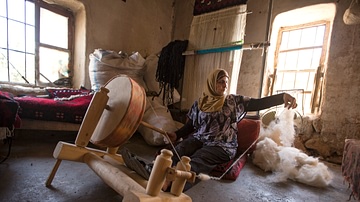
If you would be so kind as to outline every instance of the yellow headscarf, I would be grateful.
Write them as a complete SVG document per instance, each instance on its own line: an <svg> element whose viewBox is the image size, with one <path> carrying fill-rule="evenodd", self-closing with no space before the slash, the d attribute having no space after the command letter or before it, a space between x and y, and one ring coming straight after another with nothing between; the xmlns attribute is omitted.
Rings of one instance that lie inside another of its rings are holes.
<svg viewBox="0 0 360 202"><path fill-rule="evenodd" d="M221 95L217 94L216 91L216 86L217 80L223 78L221 77L225 76L229 78L228 73L223 69L216 69L208 76L206 84L204 87L204 91L202 95L199 99L199 109L204 112L212 112L219 111L221 110L225 100L226 96L225 94Z"/></svg>

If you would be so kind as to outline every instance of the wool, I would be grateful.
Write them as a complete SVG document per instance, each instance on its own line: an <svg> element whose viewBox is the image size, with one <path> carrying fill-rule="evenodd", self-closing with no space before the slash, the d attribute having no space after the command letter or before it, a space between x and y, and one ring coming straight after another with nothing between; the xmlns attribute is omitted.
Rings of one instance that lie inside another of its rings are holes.
<svg viewBox="0 0 360 202"><path fill-rule="evenodd" d="M283 182L289 179L309 185L317 187L324 187L329 185L333 178L333 174L329 171L327 166L316 158L308 155L293 146L293 142L295 138L294 121L294 112L291 110L286 109L266 128L261 128L260 133L261 138L257 144L256 149L253 153L252 156L253 163L265 171L272 171L273 174L269 176L269 179L274 182Z"/></svg>

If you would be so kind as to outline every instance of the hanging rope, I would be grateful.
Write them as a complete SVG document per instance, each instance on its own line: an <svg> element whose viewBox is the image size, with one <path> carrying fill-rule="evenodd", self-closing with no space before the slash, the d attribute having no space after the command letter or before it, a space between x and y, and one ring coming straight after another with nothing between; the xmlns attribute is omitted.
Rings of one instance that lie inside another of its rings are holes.
<svg viewBox="0 0 360 202"><path fill-rule="evenodd" d="M158 81L160 86L160 90L159 95L163 92L162 100L164 105L167 105L173 101L173 95L174 89L179 87L179 83L183 76L185 63L185 58L182 54L187 48L188 40L180 41L181 40L176 40L171 42L166 46L162 50L158 61L158 65L156 73L156 81Z"/></svg>

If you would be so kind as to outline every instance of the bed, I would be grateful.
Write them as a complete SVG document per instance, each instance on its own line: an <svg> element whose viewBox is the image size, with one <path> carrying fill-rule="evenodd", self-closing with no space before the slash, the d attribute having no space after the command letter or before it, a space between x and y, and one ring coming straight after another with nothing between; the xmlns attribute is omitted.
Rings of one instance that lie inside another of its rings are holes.
<svg viewBox="0 0 360 202"><path fill-rule="evenodd" d="M14 97L14 100L18 102L20 107L18 113L21 120L21 129L53 130L70 131L77 131L81 124L84 116L93 96L93 91L82 89L46 89L47 94L49 95L40 97L26 96Z"/></svg>
<svg viewBox="0 0 360 202"><path fill-rule="evenodd" d="M43 130L77 131L81 125L82 119L85 114L93 95L93 91L82 88L81 89L61 88L37 88L18 86L8 86L5 84L0 84L0 91L2 95L6 95L7 99L12 101L18 103L17 117L19 118L18 123L15 128L20 129Z"/></svg>

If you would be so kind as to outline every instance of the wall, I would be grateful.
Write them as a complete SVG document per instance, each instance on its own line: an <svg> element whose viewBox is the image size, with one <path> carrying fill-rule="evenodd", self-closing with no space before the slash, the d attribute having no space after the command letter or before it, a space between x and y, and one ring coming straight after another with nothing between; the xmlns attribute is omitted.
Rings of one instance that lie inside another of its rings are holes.
<svg viewBox="0 0 360 202"><path fill-rule="evenodd" d="M174 12L174 1L168 0L135 1L117 0L108 0L104 1L92 0L48 0L48 2L53 2L68 7L75 13L76 19L76 34L74 76L73 82L75 87L84 86L90 89L90 83L88 67L89 63L89 56L94 50L99 48L116 51L123 51L129 53L137 51L144 57L150 54L159 53L163 47L169 43L172 39Z"/></svg>

